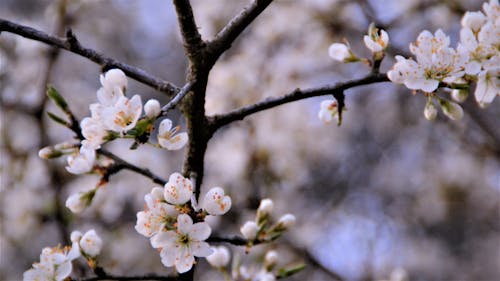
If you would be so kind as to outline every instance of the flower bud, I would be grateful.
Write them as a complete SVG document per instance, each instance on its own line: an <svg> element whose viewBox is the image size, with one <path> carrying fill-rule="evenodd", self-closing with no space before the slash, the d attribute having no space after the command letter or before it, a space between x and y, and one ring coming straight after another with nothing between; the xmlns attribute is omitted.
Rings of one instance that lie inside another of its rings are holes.
<svg viewBox="0 0 500 281"><path fill-rule="evenodd" d="M262 200L261 201L257 211L258 214L266 215L271 213L273 209L274 204L272 200L267 198Z"/></svg>
<svg viewBox="0 0 500 281"><path fill-rule="evenodd" d="M453 89L451 93L452 98L457 102L461 103L463 102L467 99L469 92L467 89Z"/></svg>
<svg viewBox="0 0 500 281"><path fill-rule="evenodd" d="M278 255L276 251L272 250L266 253L264 260L264 264L268 271L272 270L273 267L277 264L278 260Z"/></svg>
<svg viewBox="0 0 500 281"><path fill-rule="evenodd" d="M48 159L60 157L64 154L59 150L54 149L53 147L48 146L39 150L38 155L40 158L44 159Z"/></svg>
<svg viewBox="0 0 500 281"><path fill-rule="evenodd" d="M152 119L153 118L158 117L161 112L161 107L159 102L155 99L149 99L144 106L144 110L147 117Z"/></svg>
<svg viewBox="0 0 500 281"><path fill-rule="evenodd" d="M68 197L66 201L65 206L70 209L73 213L81 213L91 202L95 194L96 190L97 189L93 189L87 192L79 192Z"/></svg>
<svg viewBox="0 0 500 281"><path fill-rule="evenodd" d="M352 52L349 47L345 44L339 43L334 43L329 47L328 52L330 57L335 60L338 61L346 63L349 62L354 62L359 60Z"/></svg>
<svg viewBox="0 0 500 281"><path fill-rule="evenodd" d="M82 250L85 254L91 257L96 257L100 252L102 248L103 243L101 239L97 234L94 229L90 229L92 230L87 231L81 238L79 243Z"/></svg>
<svg viewBox="0 0 500 281"><path fill-rule="evenodd" d="M221 268L226 266L229 262L230 258L230 254L229 250L225 247L223 246L219 246L221 247L212 247L213 253L209 256L206 257L207 260L209 264L216 268Z"/></svg>
<svg viewBox="0 0 500 281"><path fill-rule="evenodd" d="M240 229L241 232L246 239L250 240L254 240L256 237L259 229L257 224L255 222L251 221L247 221Z"/></svg>
<svg viewBox="0 0 500 281"><path fill-rule="evenodd" d="M429 99L425 106L424 111L424 115L426 119L430 121L434 120L437 116L437 110L433 102L432 103L432 99Z"/></svg>
<svg viewBox="0 0 500 281"><path fill-rule="evenodd" d="M288 229L294 226L296 221L296 219L294 215L290 214L284 214L278 221L278 225L286 229Z"/></svg>
<svg viewBox="0 0 500 281"><path fill-rule="evenodd" d="M461 106L454 102L451 102L440 98L439 103L444 114L448 117L453 120L458 120L462 118L463 116L463 110Z"/></svg>

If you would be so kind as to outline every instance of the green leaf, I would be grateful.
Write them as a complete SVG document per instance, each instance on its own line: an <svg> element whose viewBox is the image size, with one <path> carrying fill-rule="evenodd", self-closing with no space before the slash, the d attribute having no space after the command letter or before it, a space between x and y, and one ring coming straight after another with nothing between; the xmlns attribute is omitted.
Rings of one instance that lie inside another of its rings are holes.
<svg viewBox="0 0 500 281"><path fill-rule="evenodd" d="M46 91L47 96L53 100L55 104L65 112L68 112L68 105L64 98L62 97L54 87L50 86L48 86L47 93Z"/></svg>
<svg viewBox="0 0 500 281"><path fill-rule="evenodd" d="M279 279L281 278L285 278L295 274L303 270L306 266L305 264L297 264L299 265L295 265L279 269L277 274L277 278Z"/></svg>
<svg viewBox="0 0 500 281"><path fill-rule="evenodd" d="M67 121L51 112L47 112L48 116L54 121L57 123L58 123L66 127L69 127L70 125Z"/></svg>

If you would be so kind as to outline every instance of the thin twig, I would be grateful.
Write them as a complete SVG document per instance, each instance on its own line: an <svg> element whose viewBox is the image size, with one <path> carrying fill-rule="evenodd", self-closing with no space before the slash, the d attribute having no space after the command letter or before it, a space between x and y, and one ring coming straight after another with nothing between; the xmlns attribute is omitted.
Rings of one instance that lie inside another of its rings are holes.
<svg viewBox="0 0 500 281"><path fill-rule="evenodd" d="M108 57L92 49L84 47L79 43L76 37L69 29L64 40L36 29L11 22L0 18L0 33L4 31L20 35L27 38L45 43L52 46L69 51L82 56L100 65L104 68L118 68L124 71L129 77L154 88L159 91L172 95L176 94L179 90L179 88L171 83L163 80L152 75L143 70Z"/></svg>
<svg viewBox="0 0 500 281"><path fill-rule="evenodd" d="M151 172L150 170L145 168L141 168L135 165L130 163L116 155L104 149L99 149L97 152L115 161L114 165L111 167L105 175L105 181L110 176L119 172L124 169L132 171L142 175L149 178L154 182L158 184L165 185L167 181Z"/></svg>
<svg viewBox="0 0 500 281"><path fill-rule="evenodd" d="M211 123L211 128L214 132L221 127L235 121L244 119L246 117L252 114L278 106L284 104L308 98L325 95L333 95L341 93L348 89L359 86L381 82L389 81L385 73L374 73L376 74L371 74L360 79L337 83L333 85L326 86L302 90L303 89L297 89L289 94L279 97L268 98L260 102L231 111L225 114L217 115L210 117Z"/></svg>
<svg viewBox="0 0 500 281"><path fill-rule="evenodd" d="M212 41L208 43L208 49L210 54L214 56L214 61L223 53L230 48L232 44L239 36L245 29L251 23L274 1L272 0L254 0L248 5L227 24L215 37Z"/></svg>
<svg viewBox="0 0 500 281"><path fill-rule="evenodd" d="M181 89L176 95L176 96L169 101L161 110L161 115L166 115L167 112L172 109L185 97L187 93L189 93L191 89L195 82L194 80L193 80L189 82L184 86Z"/></svg>

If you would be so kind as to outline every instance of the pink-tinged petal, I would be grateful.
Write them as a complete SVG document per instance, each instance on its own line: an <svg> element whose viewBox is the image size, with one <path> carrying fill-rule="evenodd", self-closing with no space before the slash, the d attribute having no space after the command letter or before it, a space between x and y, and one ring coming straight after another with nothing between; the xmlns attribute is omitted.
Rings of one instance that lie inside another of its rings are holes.
<svg viewBox="0 0 500 281"><path fill-rule="evenodd" d="M194 257L190 251L189 248L183 247L177 252L176 261L176 268L179 273L184 273L190 270L191 269L194 262Z"/></svg>
<svg viewBox="0 0 500 281"><path fill-rule="evenodd" d="M194 240L201 241L205 240L209 237L211 233L211 229L207 222L200 222L193 225L189 234L192 239Z"/></svg>
<svg viewBox="0 0 500 281"><path fill-rule="evenodd" d="M208 243L204 242L192 242L190 246L191 248L191 250L194 256L201 257L206 257L212 254L213 252Z"/></svg>
<svg viewBox="0 0 500 281"><path fill-rule="evenodd" d="M168 231L166 232L160 232L153 236L150 240L151 244L153 248L169 248L174 246L177 238L177 233L174 231Z"/></svg>
<svg viewBox="0 0 500 281"><path fill-rule="evenodd" d="M190 233L192 230L193 226L193 222L190 216L185 214L180 214L177 219L178 223L177 227L179 232L183 234L190 234Z"/></svg>

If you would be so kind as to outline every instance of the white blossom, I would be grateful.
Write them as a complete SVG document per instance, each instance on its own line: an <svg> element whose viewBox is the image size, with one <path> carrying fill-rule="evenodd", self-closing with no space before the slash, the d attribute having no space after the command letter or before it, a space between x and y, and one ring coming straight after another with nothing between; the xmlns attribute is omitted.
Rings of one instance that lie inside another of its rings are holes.
<svg viewBox="0 0 500 281"><path fill-rule="evenodd" d="M159 126L158 138L158 142L160 146L169 150L178 150L182 148L186 144L188 140L188 136L186 132L176 133L180 130L180 126L172 127L172 121L169 119L163 119Z"/></svg>
<svg viewBox="0 0 500 281"><path fill-rule="evenodd" d="M210 237L211 230L209 226L206 222L200 222L193 224L193 222L189 215L182 214L177 217L177 230L173 231L161 232L151 238L151 245L155 248L161 249L160 255L162 263L168 267L175 266L177 271L181 273L187 272L191 269L194 262L194 256L201 257L206 257L212 254L209 244L203 241Z"/></svg>
<svg viewBox="0 0 500 281"><path fill-rule="evenodd" d="M105 142L105 139L107 135L107 132L104 126L103 127L102 121L95 118L89 117L85 117L81 122L80 127L81 125L82 135L86 138L81 142L84 146L95 149L99 149L101 145Z"/></svg>
<svg viewBox="0 0 500 281"><path fill-rule="evenodd" d="M489 104L493 101L496 96L500 95L500 66L498 67L489 69L481 71L478 75L478 79L475 91L474 93L476 101L483 107Z"/></svg>
<svg viewBox="0 0 500 281"><path fill-rule="evenodd" d="M169 177L169 181L165 185L164 192L164 196L166 201L171 204L177 205L186 203L190 200L193 193L193 187L192 183L189 179L185 178L179 173L174 173Z"/></svg>
<svg viewBox="0 0 500 281"><path fill-rule="evenodd" d="M214 187L207 192L204 198L203 204L203 208L211 215L222 215L229 211L231 204L231 198L225 194L224 190L220 187Z"/></svg>
<svg viewBox="0 0 500 281"><path fill-rule="evenodd" d="M136 231L142 235L147 237L151 237L161 231L166 230L166 228L173 228L173 224L175 223L178 212L175 207L166 203L163 194L163 188L154 187L150 193L146 194L144 198L146 202L147 210L143 211L137 213L137 221L135 227Z"/></svg>
<svg viewBox="0 0 500 281"><path fill-rule="evenodd" d="M389 37L386 31L377 28L372 24L371 23L368 33L368 35L365 35L363 39L366 46L369 49L374 53L380 52L386 49L389 43Z"/></svg>
<svg viewBox="0 0 500 281"><path fill-rule="evenodd" d="M104 108L101 114L102 114L103 123L107 129L118 132L122 133L127 131L135 127L140 116L142 111L142 107L141 98L139 95L134 95L130 100L125 97L120 97L115 105L108 107Z"/></svg>
<svg viewBox="0 0 500 281"><path fill-rule="evenodd" d="M150 118L154 118L158 116L161 112L161 106L158 100L154 99L149 99L144 106L144 110L147 117Z"/></svg>
<svg viewBox="0 0 500 281"><path fill-rule="evenodd" d="M451 96L455 101L460 103L465 101L467 99L469 91L467 90L469 89L453 89L451 92Z"/></svg>
<svg viewBox="0 0 500 281"><path fill-rule="evenodd" d="M113 106L123 96L127 86L127 79L125 75L122 70L118 69L112 69L103 74L100 75L100 80L102 87L97 92L97 97L100 103L105 106Z"/></svg>
<svg viewBox="0 0 500 281"><path fill-rule="evenodd" d="M472 31L477 33L481 28L483 25L487 20L486 16L481 12L480 11L474 12L467 11L464 15L461 20L461 25L464 27L470 28Z"/></svg>
<svg viewBox="0 0 500 281"><path fill-rule="evenodd" d="M72 272L72 265L71 261L79 257L80 253L78 248L72 247L70 249L67 247L61 249L60 247L52 248L47 247L43 249L40 258L40 262L33 264L33 268L23 273L23 281L61 281L66 279Z"/></svg>
<svg viewBox="0 0 500 281"><path fill-rule="evenodd" d="M267 252L264 259L265 265L266 267L271 268L275 266L277 264L279 257L277 252L273 250Z"/></svg>
<svg viewBox="0 0 500 281"><path fill-rule="evenodd" d="M438 29L434 35L426 30L420 33L415 43L410 45L410 50L416 57L416 61L397 56L397 62L388 73L389 79L395 83L404 83L407 88L415 90L421 90L425 92L432 92L436 90L440 82L452 83L457 79L463 76L467 58L458 53L452 48L449 47L450 39L446 36L442 30Z"/></svg>
<svg viewBox="0 0 500 281"><path fill-rule="evenodd" d="M246 239L250 240L254 240L256 237L259 230L258 224L253 221L247 221L240 229L241 232Z"/></svg>
<svg viewBox="0 0 500 281"><path fill-rule="evenodd" d="M101 239L97 234L94 229L91 229L84 234L79 241L79 244L82 252L91 257L96 257L100 252L102 248L103 244L102 240Z"/></svg>
<svg viewBox="0 0 500 281"><path fill-rule="evenodd" d="M94 164L96 156L96 153L94 149L82 145L76 155L71 155L67 157L68 166L66 166L66 170L71 173L76 174L81 174L89 172L93 169Z"/></svg>
<svg viewBox="0 0 500 281"><path fill-rule="evenodd" d="M318 117L321 121L325 123L329 123L332 121L333 117L338 116L338 105L336 101L334 100L323 100L320 105L320 109L318 113Z"/></svg>
<svg viewBox="0 0 500 281"><path fill-rule="evenodd" d="M217 247L211 247L211 248L213 252L212 254L206 257L207 260L209 264L216 268L219 268L224 267L229 263L230 259L230 253L227 247L221 246Z"/></svg>

